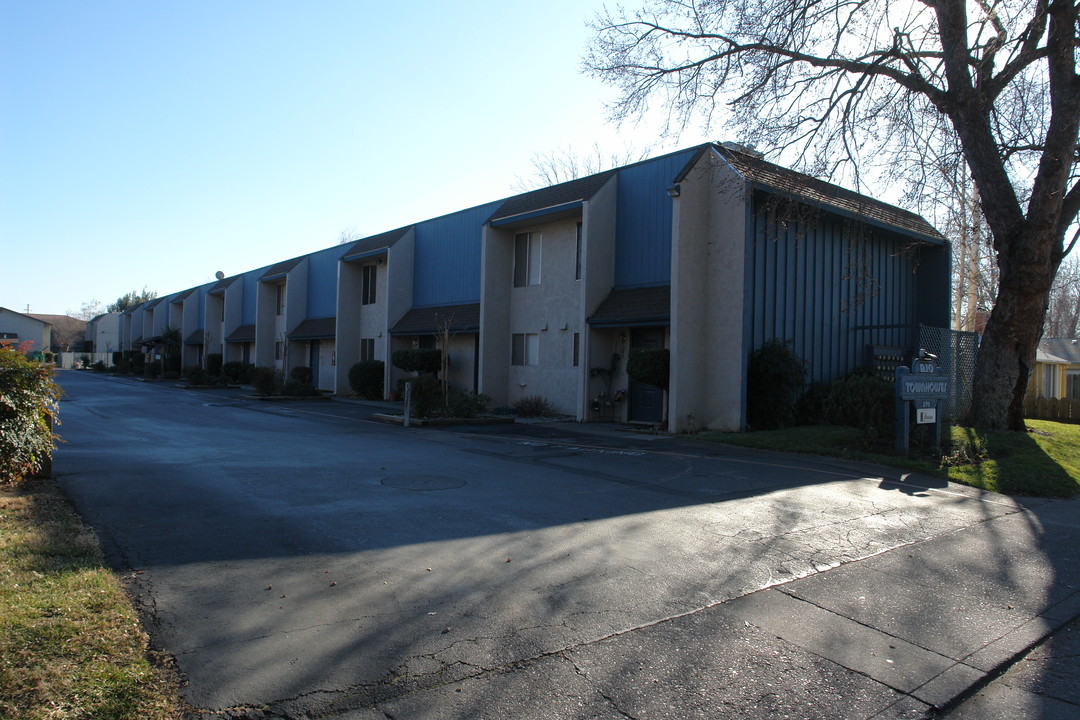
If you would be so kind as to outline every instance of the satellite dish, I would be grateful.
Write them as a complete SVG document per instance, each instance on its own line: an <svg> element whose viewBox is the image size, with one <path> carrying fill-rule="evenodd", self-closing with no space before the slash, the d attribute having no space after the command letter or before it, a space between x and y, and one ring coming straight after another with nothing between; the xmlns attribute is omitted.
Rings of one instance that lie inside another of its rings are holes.
<svg viewBox="0 0 1080 720"><path fill-rule="evenodd" d="M219 270L215 274L216 279L220 281L220 280L224 279L225 276L223 272Z"/></svg>

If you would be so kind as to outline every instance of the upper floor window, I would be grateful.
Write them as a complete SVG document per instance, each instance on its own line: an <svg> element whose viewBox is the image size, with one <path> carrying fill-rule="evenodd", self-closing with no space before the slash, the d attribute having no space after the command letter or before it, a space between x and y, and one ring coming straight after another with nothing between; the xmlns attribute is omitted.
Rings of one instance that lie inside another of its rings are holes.
<svg viewBox="0 0 1080 720"><path fill-rule="evenodd" d="M575 279L579 281L582 277L582 240L583 242L582 232L583 224L579 221L576 226L576 256Z"/></svg>
<svg viewBox="0 0 1080 720"><path fill-rule="evenodd" d="M541 250L541 233L520 233L515 236L514 281L514 287L521 287L540 284Z"/></svg>
<svg viewBox="0 0 1080 720"><path fill-rule="evenodd" d="M363 265L362 270L361 305L375 304L376 300L376 291L377 269L377 265Z"/></svg>
<svg viewBox="0 0 1080 720"><path fill-rule="evenodd" d="M286 297L285 293L286 287L284 283L276 285L276 315L283 315L285 312L285 307Z"/></svg>

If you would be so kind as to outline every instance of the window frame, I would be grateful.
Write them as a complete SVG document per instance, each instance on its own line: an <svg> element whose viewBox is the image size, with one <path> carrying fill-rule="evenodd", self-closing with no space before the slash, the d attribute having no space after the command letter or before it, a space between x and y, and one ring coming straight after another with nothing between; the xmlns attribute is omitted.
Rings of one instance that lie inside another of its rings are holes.
<svg viewBox="0 0 1080 720"><path fill-rule="evenodd" d="M519 367L539 366L539 333L512 333L511 338L511 365Z"/></svg>
<svg viewBox="0 0 1080 720"><path fill-rule="evenodd" d="M515 234L514 239L513 287L519 287L536 286L541 284L542 252L542 234L538 232L525 232Z"/></svg>
<svg viewBox="0 0 1080 720"><path fill-rule="evenodd" d="M367 264L362 266L361 293L361 305L369 305L376 304L377 300L377 285L378 265L374 264Z"/></svg>

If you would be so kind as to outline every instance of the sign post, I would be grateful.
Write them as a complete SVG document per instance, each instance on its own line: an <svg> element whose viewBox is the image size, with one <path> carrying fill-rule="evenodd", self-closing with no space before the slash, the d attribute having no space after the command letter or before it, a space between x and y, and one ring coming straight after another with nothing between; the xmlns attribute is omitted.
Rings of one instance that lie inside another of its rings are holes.
<svg viewBox="0 0 1080 720"><path fill-rule="evenodd" d="M937 357L921 349L920 356L914 359L911 368L901 366L895 369L896 450L907 455L910 443L909 422L911 402L915 403L917 424L934 424L934 446L941 447L941 427L942 423L940 402L949 397L949 379L940 373Z"/></svg>

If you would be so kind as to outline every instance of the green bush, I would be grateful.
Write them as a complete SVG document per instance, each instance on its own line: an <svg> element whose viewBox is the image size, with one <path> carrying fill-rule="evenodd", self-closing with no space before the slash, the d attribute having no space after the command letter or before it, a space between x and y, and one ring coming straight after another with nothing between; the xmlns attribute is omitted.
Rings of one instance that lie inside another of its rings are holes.
<svg viewBox="0 0 1080 720"><path fill-rule="evenodd" d="M0 483L16 482L38 471L46 459L51 456L57 437L52 431L51 422L56 417L57 405L61 393L53 378L51 368L32 361L12 348L0 346Z"/></svg>
<svg viewBox="0 0 1080 720"><path fill-rule="evenodd" d="M207 385L209 377L207 371L200 367L194 367L186 368L184 376L190 385Z"/></svg>
<svg viewBox="0 0 1080 720"><path fill-rule="evenodd" d="M363 398L371 400L378 400L383 398L385 365L382 360L367 360L354 364L350 369L348 375L349 385L353 392Z"/></svg>
<svg viewBox="0 0 1080 720"><path fill-rule="evenodd" d="M250 384L251 380L252 374L256 366L253 364L248 363L246 364L242 364L238 379L239 384Z"/></svg>
<svg viewBox="0 0 1080 720"><path fill-rule="evenodd" d="M296 378L291 378L284 383L281 394L288 396L298 397L319 396L319 392L310 382Z"/></svg>
<svg viewBox="0 0 1080 720"><path fill-rule="evenodd" d="M134 374L142 375L145 370L146 363L144 354L139 352L133 352L129 359L131 370Z"/></svg>
<svg viewBox="0 0 1080 720"><path fill-rule="evenodd" d="M306 383L310 383L312 378L312 373L310 367L304 366L296 366L291 369L289 373L289 379Z"/></svg>
<svg viewBox="0 0 1080 720"><path fill-rule="evenodd" d="M794 425L796 420L796 404L804 386L807 373L805 362L792 350L790 341L772 339L767 341L750 355L747 382L747 419L751 430L777 429Z"/></svg>
<svg viewBox="0 0 1080 720"><path fill-rule="evenodd" d="M407 372L413 372L437 374L441 368L441 350L426 347L394 351L392 355L392 364L396 367Z"/></svg>
<svg viewBox="0 0 1080 720"><path fill-rule="evenodd" d="M628 376L637 381L666 390L668 389L669 377L670 354L667 348L632 348L629 353L626 368Z"/></svg>
<svg viewBox="0 0 1080 720"><path fill-rule="evenodd" d="M540 395L531 395L520 398L513 403L513 409L519 417L538 417L548 414L551 410L549 401L544 397Z"/></svg>
<svg viewBox="0 0 1080 720"><path fill-rule="evenodd" d="M221 353L209 353L206 357L205 370L209 376L217 376L222 374L223 361L223 357Z"/></svg>
<svg viewBox="0 0 1080 720"><path fill-rule="evenodd" d="M162 372L162 365L161 361L156 360L145 364L144 371L145 376L151 378L157 378L161 376Z"/></svg>
<svg viewBox="0 0 1080 720"><path fill-rule="evenodd" d="M461 390L453 389L449 394L446 410L449 416L464 418L472 418L485 411L490 403L490 397L484 394L478 394L469 390Z"/></svg>
<svg viewBox="0 0 1080 720"><path fill-rule="evenodd" d="M105 373L108 369L104 362L99 360L92 364L91 368L93 372L98 373Z"/></svg>
<svg viewBox="0 0 1080 720"><path fill-rule="evenodd" d="M250 383L254 388L257 394L264 396L268 396L281 394L284 384L284 379L281 372L269 367L254 367L250 372Z"/></svg>
<svg viewBox="0 0 1080 720"><path fill-rule="evenodd" d="M441 384L433 375L425 374L416 377L401 379L398 384L399 390L403 398L405 393L405 385L409 383L413 384L411 398L411 415L415 417L428 417L438 409L442 407L442 391Z"/></svg>
<svg viewBox="0 0 1080 720"><path fill-rule="evenodd" d="M818 425L827 424L824 409L831 387L828 383L815 382L810 385L807 390L797 402L795 409L795 420L798 425Z"/></svg>
<svg viewBox="0 0 1080 720"><path fill-rule="evenodd" d="M162 380L175 380L180 379L180 372L173 370L167 370L162 375Z"/></svg>
<svg viewBox="0 0 1080 720"><path fill-rule="evenodd" d="M239 382L240 376L243 366L242 362L236 361L231 361L223 364L221 370L221 374L227 377L234 382Z"/></svg>
<svg viewBox="0 0 1080 720"><path fill-rule="evenodd" d="M868 370L858 370L833 383L824 404L824 414L829 424L855 427L860 430L867 442L892 435L895 430L895 401L893 384Z"/></svg>

